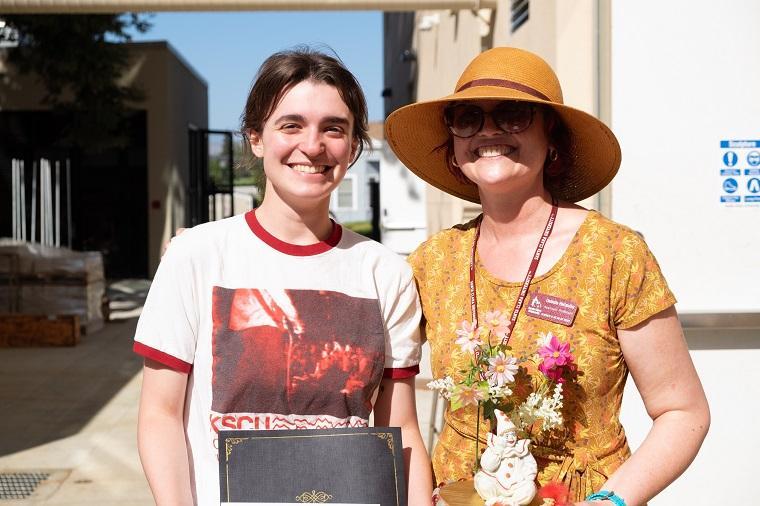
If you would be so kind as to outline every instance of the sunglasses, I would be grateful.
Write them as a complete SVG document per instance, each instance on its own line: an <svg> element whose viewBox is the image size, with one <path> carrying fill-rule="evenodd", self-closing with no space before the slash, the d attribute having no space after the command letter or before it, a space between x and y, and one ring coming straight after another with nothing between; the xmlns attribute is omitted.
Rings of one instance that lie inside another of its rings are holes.
<svg viewBox="0 0 760 506"><path fill-rule="evenodd" d="M535 108L531 103L515 101L502 101L488 113L476 105L466 103L447 106L444 110L444 117L447 128L455 137L468 138L478 133L484 127L486 115L490 115L493 123L504 132L512 134L524 131L532 124Z"/></svg>

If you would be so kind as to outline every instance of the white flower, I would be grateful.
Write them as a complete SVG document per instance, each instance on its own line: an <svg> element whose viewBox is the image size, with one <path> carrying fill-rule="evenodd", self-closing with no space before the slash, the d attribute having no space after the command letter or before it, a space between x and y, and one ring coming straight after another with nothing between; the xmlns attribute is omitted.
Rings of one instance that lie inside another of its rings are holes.
<svg viewBox="0 0 760 506"><path fill-rule="evenodd" d="M475 324L465 320L461 322L460 328L456 330L456 335L460 337L454 342L459 345L463 352L474 353L475 349L481 346L482 342L479 336L480 331Z"/></svg>
<svg viewBox="0 0 760 506"><path fill-rule="evenodd" d="M489 397L492 399L500 399L508 397L512 394L512 390L506 385L499 386L497 385L489 385Z"/></svg>
<svg viewBox="0 0 760 506"><path fill-rule="evenodd" d="M539 333L539 337L536 341L537 348L540 348L548 346L554 336L551 332L543 333Z"/></svg>
<svg viewBox="0 0 760 506"><path fill-rule="evenodd" d="M455 386L453 379L448 375L443 378L428 382L426 386L432 390L437 390L442 397L448 400L451 396L454 390Z"/></svg>
<svg viewBox="0 0 760 506"><path fill-rule="evenodd" d="M538 420L542 420L542 430L545 431L561 426L563 422L561 411L563 405L562 384L558 383L555 387L553 394L551 397L535 392L530 394L526 400L517 408L517 415L521 428L525 428L533 424Z"/></svg>

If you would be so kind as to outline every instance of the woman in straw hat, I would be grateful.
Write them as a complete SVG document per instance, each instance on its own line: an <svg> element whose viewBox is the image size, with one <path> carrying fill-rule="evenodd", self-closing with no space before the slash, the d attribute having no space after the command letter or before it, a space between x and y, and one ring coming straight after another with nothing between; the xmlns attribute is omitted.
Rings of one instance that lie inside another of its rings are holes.
<svg viewBox="0 0 760 506"><path fill-rule="evenodd" d="M549 65L535 54L513 48L495 48L478 55L462 73L454 93L440 99L406 106L392 113L386 123L386 137L401 161L422 179L445 192L482 205L482 216L434 235L410 256L422 301L434 378L450 375L457 381L471 359L454 342L460 323L496 318L502 324L515 356L532 356L552 339L570 345L577 370L573 380L564 384L563 428L534 438L532 449L539 466L539 482L562 481L569 487L572 500L634 505L644 503L673 481L694 458L709 426L709 410L674 308L675 300L645 242L637 233L575 203L598 192L612 180L620 165L620 149L614 134L595 117L563 104L561 86ZM437 483L472 477L476 437L484 449L488 422L478 421L478 409L471 405L454 411L446 409L445 426L432 456ZM653 423L647 438L632 456L618 418L627 372L631 372ZM517 397L527 397L532 388L530 378L517 378L512 388Z"/></svg>

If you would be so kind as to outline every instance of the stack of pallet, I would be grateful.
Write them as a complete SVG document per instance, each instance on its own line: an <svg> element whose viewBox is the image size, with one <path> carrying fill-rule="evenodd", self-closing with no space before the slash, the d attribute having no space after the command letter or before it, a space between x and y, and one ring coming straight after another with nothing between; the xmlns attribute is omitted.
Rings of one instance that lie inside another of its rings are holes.
<svg viewBox="0 0 760 506"><path fill-rule="evenodd" d="M78 341L80 325L84 332L91 332L103 327L101 307L105 291L105 284L102 255L98 252L78 252L67 249L15 241L2 240L0 244L0 344L13 345L56 344L73 345ZM62 329L70 327L72 331L62 333ZM7 343L10 338L14 343Z"/></svg>

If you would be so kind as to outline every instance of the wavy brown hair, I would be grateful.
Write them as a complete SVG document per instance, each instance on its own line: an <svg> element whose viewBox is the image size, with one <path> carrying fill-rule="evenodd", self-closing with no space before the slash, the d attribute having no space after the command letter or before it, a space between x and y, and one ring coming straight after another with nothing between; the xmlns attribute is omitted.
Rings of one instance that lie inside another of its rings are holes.
<svg viewBox="0 0 760 506"><path fill-rule="evenodd" d="M354 158L354 162L358 158L364 148L371 145L368 130L368 115L365 97L357 80L338 58L307 47L299 47L294 49L275 53L265 60L259 69L248 96L244 112L241 116L241 128L243 135L247 137L248 132L253 131L261 133L265 122L271 115L285 93L300 82L309 81L327 84L336 88L353 116L354 120L352 135L358 142L358 150Z"/></svg>

